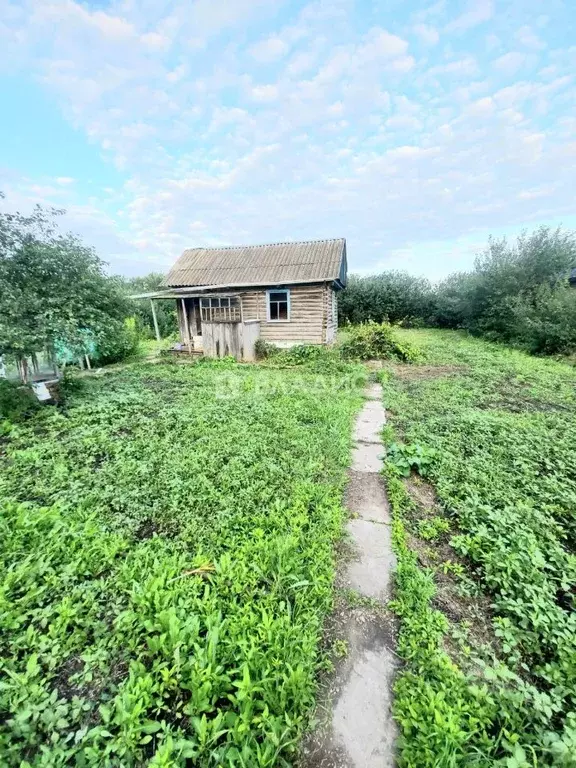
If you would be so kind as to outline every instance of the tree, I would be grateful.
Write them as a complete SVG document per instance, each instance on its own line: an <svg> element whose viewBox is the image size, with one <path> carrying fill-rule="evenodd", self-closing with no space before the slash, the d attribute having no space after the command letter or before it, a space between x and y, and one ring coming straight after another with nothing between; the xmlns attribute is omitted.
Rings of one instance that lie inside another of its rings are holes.
<svg viewBox="0 0 576 768"><path fill-rule="evenodd" d="M92 248L86 246L75 235L59 233L56 222L62 211L37 206L31 215L0 213L0 353L13 354L19 361L44 349L52 352L58 342L83 354L88 337L97 344L115 333L122 333L125 319L131 309L118 281L105 275L104 265Z"/></svg>
<svg viewBox="0 0 576 768"><path fill-rule="evenodd" d="M163 282L165 276L161 273L153 272L144 276L128 278L119 278L127 294L149 293L164 289ZM174 299L169 299L162 301L155 301L155 306L160 335L164 338L178 331L177 313ZM136 300L135 305L135 313L137 320L139 332L151 338L154 338L154 325L150 302L146 300Z"/></svg>
<svg viewBox="0 0 576 768"><path fill-rule="evenodd" d="M347 287L339 297L339 319L353 324L372 320L380 324L384 321L412 323L416 322L420 324L428 318L432 310L433 295L431 286L428 280L399 271L388 271L374 276L360 277L355 275L351 276Z"/></svg>

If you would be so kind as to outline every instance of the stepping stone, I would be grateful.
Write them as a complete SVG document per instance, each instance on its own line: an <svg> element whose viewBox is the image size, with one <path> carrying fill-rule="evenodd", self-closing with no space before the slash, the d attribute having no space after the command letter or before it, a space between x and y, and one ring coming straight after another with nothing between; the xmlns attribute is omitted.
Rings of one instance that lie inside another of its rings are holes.
<svg viewBox="0 0 576 768"><path fill-rule="evenodd" d="M339 632L348 640L348 655L337 662L335 677L323 704L328 716L305 741L301 765L305 768L392 768L395 764L395 743L397 728L391 712L393 683L398 666L398 659L394 652L394 617L384 611L396 562L391 543L390 511L381 472L385 450L379 438L386 420L385 411L381 401L382 387L374 384L364 394L367 399L356 422L354 431L355 443L345 500L347 508L359 517L348 522L347 529L353 541L355 557L346 564L343 576L346 584L364 596L382 603L382 611L377 612L361 607L344 611Z"/></svg>

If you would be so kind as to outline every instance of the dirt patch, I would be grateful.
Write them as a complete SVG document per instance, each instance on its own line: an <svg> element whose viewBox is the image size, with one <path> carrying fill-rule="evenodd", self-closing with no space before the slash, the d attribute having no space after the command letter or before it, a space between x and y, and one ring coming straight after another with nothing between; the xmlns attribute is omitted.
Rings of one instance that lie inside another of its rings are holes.
<svg viewBox="0 0 576 768"><path fill-rule="evenodd" d="M147 519L142 521L134 533L135 538L139 540L145 540L153 538L155 536L176 536L179 532L179 527L177 523L173 521L169 522L163 521L158 521L151 519Z"/></svg>
<svg viewBox="0 0 576 768"><path fill-rule="evenodd" d="M425 481L417 475L413 475L405 480L405 486L410 496L416 504L420 516L427 516L440 513L441 508L436 496L433 486Z"/></svg>
<svg viewBox="0 0 576 768"><path fill-rule="evenodd" d="M440 366L425 365L405 364L395 364L388 367L399 379L408 381L432 378L437 378L456 375L461 375L470 370L465 366L446 365Z"/></svg>
<svg viewBox="0 0 576 768"><path fill-rule="evenodd" d="M113 664L106 675L93 672L91 681L83 681L79 679L85 668L84 660L77 656L70 656L61 665L54 680L54 686L58 691L60 697L69 700L76 697L92 702L98 701L104 689L111 684L116 687L125 679L128 673L128 664L123 660L119 660Z"/></svg>
<svg viewBox="0 0 576 768"><path fill-rule="evenodd" d="M78 656L70 656L60 667L54 681L54 685L58 690L60 697L70 700L75 696L84 697L85 693L84 686L70 679L84 670L84 663Z"/></svg>

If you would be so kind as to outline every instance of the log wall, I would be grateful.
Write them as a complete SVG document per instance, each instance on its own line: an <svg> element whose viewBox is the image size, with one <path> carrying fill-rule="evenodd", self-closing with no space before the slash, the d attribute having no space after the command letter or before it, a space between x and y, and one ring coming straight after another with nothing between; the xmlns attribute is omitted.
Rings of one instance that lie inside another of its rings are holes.
<svg viewBox="0 0 576 768"><path fill-rule="evenodd" d="M229 294L233 292L241 297L243 321L260 320L260 337L269 342L281 345L331 343L335 338L337 327L337 304L336 295L330 283L285 286L290 289L290 321L267 321L267 288L242 289L221 291ZM195 335L198 320L195 305L199 300L185 299L191 336ZM186 344L184 319L179 300L178 315L182 341Z"/></svg>

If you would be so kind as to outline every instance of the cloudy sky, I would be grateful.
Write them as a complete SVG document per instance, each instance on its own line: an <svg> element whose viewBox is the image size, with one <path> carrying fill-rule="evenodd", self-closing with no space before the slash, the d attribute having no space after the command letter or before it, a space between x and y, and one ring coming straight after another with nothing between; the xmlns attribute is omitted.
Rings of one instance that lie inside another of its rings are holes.
<svg viewBox="0 0 576 768"><path fill-rule="evenodd" d="M468 265L489 234L511 234L542 223L576 225L576 8L571 0L319 0L135 0L88 2L69 0L2 0L0 7L0 86L3 99L0 126L0 188L7 194L3 207L24 210L36 202L67 208L66 225L94 245L115 271L133 275L168 267L184 247L346 236L351 270L366 273L396 267L437 278Z"/></svg>

